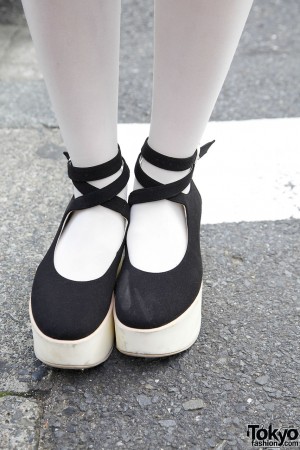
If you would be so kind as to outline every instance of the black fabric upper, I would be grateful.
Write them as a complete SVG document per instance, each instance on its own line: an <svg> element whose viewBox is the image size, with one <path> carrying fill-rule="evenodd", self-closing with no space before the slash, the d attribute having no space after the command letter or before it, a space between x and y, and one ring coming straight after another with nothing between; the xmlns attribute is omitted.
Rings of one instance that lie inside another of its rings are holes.
<svg viewBox="0 0 300 450"><path fill-rule="evenodd" d="M119 150L117 156L107 163L87 168L78 168L73 166L67 153L65 154L68 159L68 173L75 186L83 195L77 198L73 196L64 214L55 237L47 253L37 269L32 287L31 304L34 319L39 329L46 335L54 339L69 340L76 340L86 337L96 330L106 316L110 307L118 266L120 262L125 242L125 235L123 242L112 263L104 275L97 279L89 281L74 281L61 276L54 267L54 253L56 245L66 221L69 220L73 211L89 208L97 205L101 205L120 213L129 221L129 207L126 201L116 196L127 184L129 177L129 169ZM123 166L122 173L116 180L106 187L99 189L87 183L89 181L104 178L117 172Z"/></svg>
<svg viewBox="0 0 300 450"><path fill-rule="evenodd" d="M136 178L143 188L132 192L129 197L129 205L165 199L181 204L185 207L188 232L188 240L186 252L180 263L174 268L168 271L157 273L142 271L131 264L127 247L121 271L117 281L115 291L116 311L118 319L125 325L132 328L145 329L157 328L171 322L184 313L193 302L199 292L202 281L202 265L200 244L201 197L192 179L193 172L197 156L197 151L189 158L172 158L162 155L150 148L146 139L136 163L135 170ZM139 162L141 157L161 168L168 170L185 170L190 167L190 173L178 181L164 185L153 179L143 172ZM201 147L199 157L203 156L214 141ZM190 189L187 195L182 192L190 183Z"/></svg>

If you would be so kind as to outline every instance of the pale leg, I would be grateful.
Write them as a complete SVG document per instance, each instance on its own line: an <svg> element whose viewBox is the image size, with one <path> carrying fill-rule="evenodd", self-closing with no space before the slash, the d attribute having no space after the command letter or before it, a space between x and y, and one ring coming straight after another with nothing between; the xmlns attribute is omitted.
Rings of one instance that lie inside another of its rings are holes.
<svg viewBox="0 0 300 450"><path fill-rule="evenodd" d="M251 0L155 0L155 42L153 98L149 145L155 150L166 155L181 158L191 156L199 143L227 74L253 1ZM137 267L147 271L158 272L168 270L178 265L184 255L187 244L187 236L185 219L183 209L180 205L167 201L161 201L148 204L133 205L128 236L128 245L131 262ZM163 183L169 182L182 177L185 173L167 172L143 161L142 167L149 175Z"/></svg>
<svg viewBox="0 0 300 450"><path fill-rule="evenodd" d="M117 152L117 128L120 22L121 0L23 0L23 7L52 104L57 117L63 139L74 166L87 167L100 164L113 158ZM85 210L75 212L60 238L55 253L55 267L64 277L76 280L87 280L99 277L107 270L122 242L124 233L124 220L119 214L106 208L99 206ZM91 183L100 188L110 183L117 175ZM62 159L62 165L67 162ZM126 196L123 191L120 196Z"/></svg>

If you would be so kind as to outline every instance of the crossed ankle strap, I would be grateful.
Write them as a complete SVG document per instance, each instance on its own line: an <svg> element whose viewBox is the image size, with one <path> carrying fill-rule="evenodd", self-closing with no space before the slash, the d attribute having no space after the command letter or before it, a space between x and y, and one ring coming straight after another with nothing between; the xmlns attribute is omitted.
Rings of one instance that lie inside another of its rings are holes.
<svg viewBox="0 0 300 450"><path fill-rule="evenodd" d="M147 137L135 166L135 175L137 180L143 187L143 189L137 189L130 194L128 202L130 205L155 201L165 199L170 199L181 193L191 182L196 161L206 154L210 146L216 141L212 141L202 146L199 151L197 149L191 157L183 158L177 158L171 157L158 153L149 146ZM153 165L162 169L176 171L182 171L190 169L190 172L180 180L165 185L148 176L142 169L140 163L141 158L143 158Z"/></svg>
<svg viewBox="0 0 300 450"><path fill-rule="evenodd" d="M117 172L122 166L122 159L120 147L118 144L118 152L116 156L110 160L102 164L85 168L79 167L74 167L72 163L68 152L64 152L64 154L68 160L68 174L69 178L73 181L93 181L105 178Z"/></svg>
<svg viewBox="0 0 300 450"><path fill-rule="evenodd" d="M120 213L129 221L129 207L126 201L116 195L128 184L130 172L128 167L124 159L121 155L120 147L118 145L118 152L116 156L107 162L94 166L83 168L73 166L69 155L66 151L64 154L68 160L68 175L76 189L83 195L76 198L73 197L68 207L68 211L80 210L100 205ZM86 182L93 181L105 178L114 174L123 167L122 172L119 177L110 184L100 189Z"/></svg>

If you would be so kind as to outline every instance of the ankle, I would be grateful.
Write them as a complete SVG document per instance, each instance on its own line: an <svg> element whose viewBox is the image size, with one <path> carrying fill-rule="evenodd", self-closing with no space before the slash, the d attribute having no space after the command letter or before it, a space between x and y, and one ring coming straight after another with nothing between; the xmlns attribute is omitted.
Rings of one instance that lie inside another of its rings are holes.
<svg viewBox="0 0 300 450"><path fill-rule="evenodd" d="M95 187L99 189L101 189L107 186L117 179L121 174L124 168L120 168L117 172L112 175L105 178L93 181L89 181L88 184L90 184ZM127 186L119 192L118 197L122 198L122 199L126 200L127 194ZM76 198L82 196L82 193L74 186L73 185L73 189L74 197Z"/></svg>
<svg viewBox="0 0 300 450"><path fill-rule="evenodd" d="M162 169L158 167L157 167L145 160L141 161L141 166L144 172L152 178L159 182L163 184L167 184L178 180L182 178L189 173L190 170L178 171L174 171Z"/></svg>
<svg viewBox="0 0 300 450"><path fill-rule="evenodd" d="M155 180L163 184L171 183L179 180L186 176L191 170L178 171L174 171L162 169L157 167L145 160L141 160L141 166L144 172L149 176ZM140 184L135 177L134 182L133 190L142 188L141 184ZM183 191L183 193L189 193L189 185Z"/></svg>
<svg viewBox="0 0 300 450"><path fill-rule="evenodd" d="M163 185L173 184L172 189L176 187L182 186L182 192L188 193L189 189L189 184L187 185L192 174L196 156L196 151L190 156L179 158L172 156L166 155L157 151L150 147L147 137L143 146L135 169L135 173L137 180L133 189L137 189L147 184L147 176L160 183ZM145 177L142 176L144 172ZM151 184L155 183L153 180Z"/></svg>

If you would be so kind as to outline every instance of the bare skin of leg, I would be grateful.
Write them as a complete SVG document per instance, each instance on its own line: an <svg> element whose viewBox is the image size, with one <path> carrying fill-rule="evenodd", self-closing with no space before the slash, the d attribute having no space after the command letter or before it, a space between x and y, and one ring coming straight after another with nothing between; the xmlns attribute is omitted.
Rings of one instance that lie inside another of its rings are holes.
<svg viewBox="0 0 300 450"><path fill-rule="evenodd" d="M57 117L63 139L74 166L87 167L104 163L117 155L117 124L120 26L121 0L89 0L85 3L81 0L22 0L25 13L39 62L53 107ZM69 279L83 281L97 278L106 272L121 244L124 236L124 219L117 213L101 206L97 206L81 211L76 211L64 230L55 250L54 264L59 273ZM119 173L102 180L90 183L100 188L113 181ZM125 199L126 193L124 189L119 195ZM81 194L74 190L75 197Z"/></svg>
<svg viewBox="0 0 300 450"><path fill-rule="evenodd" d="M179 158L191 156L199 143L227 74L253 2L252 0L155 0L155 43L152 111L149 144L155 150L166 155ZM165 200L150 203L134 205L131 211L131 220L127 241L131 263L142 270L153 272L162 272L176 267L183 257L187 246L187 235L185 215L182 207L175 203ZM163 183L167 183L183 177L187 172L172 172L157 168L143 160L142 167L151 177Z"/></svg>

